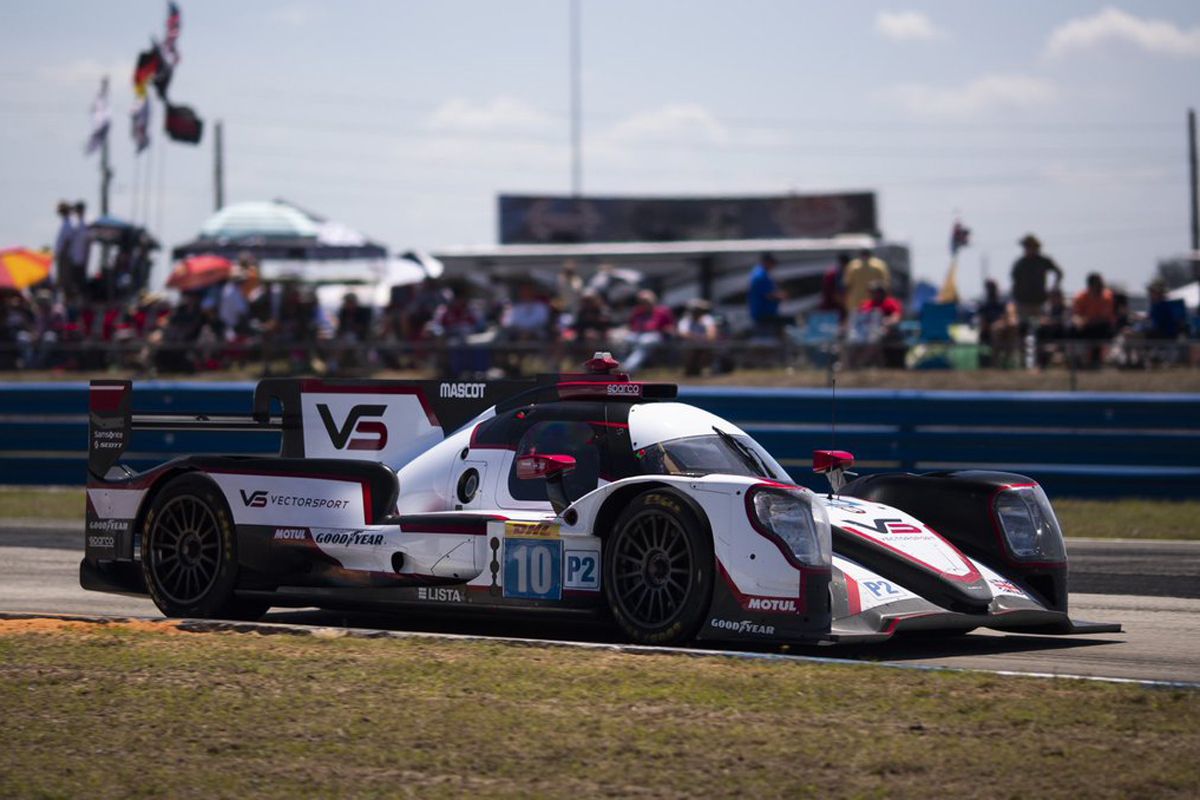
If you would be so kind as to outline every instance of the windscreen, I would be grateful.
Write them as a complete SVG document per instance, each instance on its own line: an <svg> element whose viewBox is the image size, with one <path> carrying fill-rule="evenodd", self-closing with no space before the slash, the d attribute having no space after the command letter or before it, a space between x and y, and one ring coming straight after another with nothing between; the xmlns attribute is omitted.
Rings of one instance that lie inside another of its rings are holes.
<svg viewBox="0 0 1200 800"><path fill-rule="evenodd" d="M731 474L790 482L790 478L782 467L759 445L750 436L715 433L677 438L635 450L634 454L644 474L688 475Z"/></svg>

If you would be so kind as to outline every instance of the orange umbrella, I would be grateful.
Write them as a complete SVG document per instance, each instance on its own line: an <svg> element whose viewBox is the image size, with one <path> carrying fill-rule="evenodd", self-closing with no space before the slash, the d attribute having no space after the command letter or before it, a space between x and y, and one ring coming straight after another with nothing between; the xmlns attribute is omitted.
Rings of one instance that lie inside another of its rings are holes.
<svg viewBox="0 0 1200 800"><path fill-rule="evenodd" d="M23 248L0 249L0 288L21 290L37 284L49 277L53 257L49 252L31 250Z"/></svg>
<svg viewBox="0 0 1200 800"><path fill-rule="evenodd" d="M177 264L167 280L167 286L184 291L202 289L228 279L232 272L233 265L230 260L216 255L199 255L190 257Z"/></svg>

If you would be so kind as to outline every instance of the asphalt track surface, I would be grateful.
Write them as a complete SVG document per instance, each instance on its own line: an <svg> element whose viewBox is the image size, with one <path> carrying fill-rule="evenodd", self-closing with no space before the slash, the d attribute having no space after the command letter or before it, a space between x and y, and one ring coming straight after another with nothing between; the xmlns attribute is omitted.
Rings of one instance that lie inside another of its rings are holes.
<svg viewBox="0 0 1200 800"><path fill-rule="evenodd" d="M1066 637L1015 635L981 630L965 636L911 640L900 637L886 644L855 647L792 647L788 654L889 662L909 665L1200 683L1200 542L1071 540L1071 614L1078 619L1121 622L1124 633ZM161 617L150 600L83 591L77 584L82 535L79 528L11 521L0 523L0 612ZM495 618L465 619L431 615L411 616L281 609L268 614L263 621L309 625L594 642L617 642L608 626L590 623Z"/></svg>

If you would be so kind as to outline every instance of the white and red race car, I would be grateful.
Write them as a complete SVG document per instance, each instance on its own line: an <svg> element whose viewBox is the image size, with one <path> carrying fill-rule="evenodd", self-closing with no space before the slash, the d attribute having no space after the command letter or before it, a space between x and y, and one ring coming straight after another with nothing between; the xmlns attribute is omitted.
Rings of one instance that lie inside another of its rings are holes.
<svg viewBox="0 0 1200 800"><path fill-rule="evenodd" d="M390 609L398 614L429 607L500 614L515 610L610 617L633 642L663 644L702 640L777 642L873 641L916 630L966 631L977 627L1058 634L1120 630L1118 625L1073 622L1067 615L1066 556L1060 527L1041 487L1018 475L979 471L873 475L844 483L849 453L817 450L813 467L831 478L828 493L801 488L760 444L724 419L677 401L675 385L632 382L606 354L596 354L585 373L495 382L266 379L257 384L250 416L135 414L129 381L96 381L91 384L86 540L80 583L90 590L148 594L165 615L176 617L257 618L271 606ZM189 455L137 474L119 461L139 429L280 431L279 457Z"/></svg>

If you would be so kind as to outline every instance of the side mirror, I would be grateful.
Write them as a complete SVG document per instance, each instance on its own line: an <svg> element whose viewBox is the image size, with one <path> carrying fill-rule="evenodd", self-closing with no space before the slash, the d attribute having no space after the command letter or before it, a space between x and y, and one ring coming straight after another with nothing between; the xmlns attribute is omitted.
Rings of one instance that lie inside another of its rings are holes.
<svg viewBox="0 0 1200 800"><path fill-rule="evenodd" d="M516 477L521 480L545 479L549 480L562 477L574 470L576 463L575 458L569 455L547 454L529 454L518 457L516 463Z"/></svg>
<svg viewBox="0 0 1200 800"><path fill-rule="evenodd" d="M851 452L836 450L814 450L812 455L813 463L813 471L817 473L825 473L835 469L846 469L854 465L854 456Z"/></svg>
<svg viewBox="0 0 1200 800"><path fill-rule="evenodd" d="M845 471L854 464L854 456L850 452L837 450L814 450L813 455L813 471L827 476L832 492L840 492L846 483L846 475L855 475Z"/></svg>

